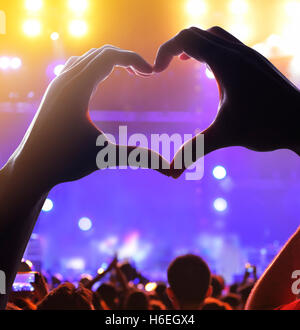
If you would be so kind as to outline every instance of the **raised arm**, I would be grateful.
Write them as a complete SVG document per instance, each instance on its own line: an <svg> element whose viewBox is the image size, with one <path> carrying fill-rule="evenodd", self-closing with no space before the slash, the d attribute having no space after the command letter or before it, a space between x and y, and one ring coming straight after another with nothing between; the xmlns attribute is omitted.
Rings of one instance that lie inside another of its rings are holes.
<svg viewBox="0 0 300 330"><path fill-rule="evenodd" d="M293 292L292 287L297 278L293 278L292 275L295 271L300 270L300 260L299 256L300 246L300 226L295 233L291 237L271 263L264 273L256 283L247 301L245 308L249 310L274 309L282 305L290 303L296 300L297 296Z"/></svg>
<svg viewBox="0 0 300 330"><path fill-rule="evenodd" d="M154 69L157 73L165 70L169 65L175 55L184 60L193 58L208 65L214 73L219 87L220 99L218 113L213 123L204 132L204 155L218 149L231 146L242 146L257 151L270 151L282 148L291 149L300 155L300 132L298 128L300 117L300 94L298 89L286 78L265 58L260 54L247 46L226 31L219 27L214 27L208 30L203 30L194 27L182 31L176 36L161 46L158 52ZM194 145L197 137L186 143L177 154L172 162L173 176L177 177L181 175L187 166L180 163L182 152L193 150L193 162L198 158Z"/></svg>
<svg viewBox="0 0 300 330"><path fill-rule="evenodd" d="M134 52L126 51L110 46L105 46L99 49L93 49L80 57L74 57L69 60L61 74L51 83L47 90L35 117L32 122L19 146L5 165L0 171L0 268L6 275L7 292L8 294L14 280L17 269L33 229L48 192L56 185L62 182L76 180L89 174L98 169L96 162L97 155L102 148L95 145L99 136L106 136L96 128L90 120L88 114L88 105L92 93L98 84L109 76L115 66L128 67L135 71L147 74L152 72L152 68L144 59ZM0 307L4 308L6 303L7 295L0 295ZM161 166L166 161L159 156ZM108 139L105 144L112 145ZM117 160L115 165L119 165Z"/></svg>

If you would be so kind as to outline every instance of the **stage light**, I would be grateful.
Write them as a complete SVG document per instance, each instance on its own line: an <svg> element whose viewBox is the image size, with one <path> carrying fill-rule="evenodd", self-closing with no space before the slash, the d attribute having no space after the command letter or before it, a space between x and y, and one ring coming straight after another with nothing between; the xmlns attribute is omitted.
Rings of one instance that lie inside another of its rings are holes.
<svg viewBox="0 0 300 330"><path fill-rule="evenodd" d="M285 8L286 14L292 18L296 18L299 19L300 17L300 3L297 1L290 1L285 4Z"/></svg>
<svg viewBox="0 0 300 330"><path fill-rule="evenodd" d="M202 0L188 0L186 4L186 10L188 14L195 17L196 16L200 16L206 13L207 11L207 7L206 2L205 2Z"/></svg>
<svg viewBox="0 0 300 330"><path fill-rule="evenodd" d="M157 284L153 282L150 282L146 284L145 287L145 291L148 292L154 291L157 287Z"/></svg>
<svg viewBox="0 0 300 330"><path fill-rule="evenodd" d="M67 269L80 270L82 271L85 267L85 261L81 258L71 258L66 262L65 266Z"/></svg>
<svg viewBox="0 0 300 330"><path fill-rule="evenodd" d="M60 74L64 67L64 64L58 64L60 65L56 65L53 71L56 76L58 76Z"/></svg>
<svg viewBox="0 0 300 330"><path fill-rule="evenodd" d="M42 211L47 212L51 211L53 208L53 203L51 199L47 198L44 203L43 208L42 206Z"/></svg>
<svg viewBox="0 0 300 330"><path fill-rule="evenodd" d="M22 62L20 58L16 57L15 57L11 59L10 62L10 67L15 70L19 69L22 65Z"/></svg>
<svg viewBox="0 0 300 330"><path fill-rule="evenodd" d="M213 175L216 179L221 180L225 178L227 174L226 169L222 166L216 166L213 170Z"/></svg>
<svg viewBox="0 0 300 330"><path fill-rule="evenodd" d="M84 217L79 220L78 225L80 229L80 230L85 231L87 231L91 229L92 227L92 222L89 218L85 217Z"/></svg>
<svg viewBox="0 0 300 330"><path fill-rule="evenodd" d="M77 13L82 13L86 10L88 5L87 0L69 0L69 8L73 11Z"/></svg>
<svg viewBox="0 0 300 330"><path fill-rule="evenodd" d="M241 15L245 14L248 10L248 3L246 1L242 0L232 0L229 5L229 8L232 14L237 15Z"/></svg>
<svg viewBox="0 0 300 330"><path fill-rule="evenodd" d="M101 267L97 270L97 272L99 275L104 273L105 270Z"/></svg>
<svg viewBox="0 0 300 330"><path fill-rule="evenodd" d="M58 40L60 36L59 33L55 32L53 32L52 34L51 32L50 38L54 41Z"/></svg>
<svg viewBox="0 0 300 330"><path fill-rule="evenodd" d="M0 68L3 70L5 70L9 69L10 65L10 59L8 57L4 56L2 57L0 57Z"/></svg>
<svg viewBox="0 0 300 330"><path fill-rule="evenodd" d="M76 37L81 37L87 33L87 25L85 21L79 20L74 20L70 22L69 26L69 30L70 34Z"/></svg>
<svg viewBox="0 0 300 330"><path fill-rule="evenodd" d="M214 202L213 205L216 211L220 212L224 212L227 208L227 201L225 199L221 198L217 198Z"/></svg>
<svg viewBox="0 0 300 330"><path fill-rule="evenodd" d="M25 6L28 11L35 11L35 12L40 10L41 9L43 5L43 1L41 0L26 0L25 2Z"/></svg>
<svg viewBox="0 0 300 330"><path fill-rule="evenodd" d="M205 73L207 77L208 78L212 80L216 78L215 77L212 71L208 68L206 68Z"/></svg>
<svg viewBox="0 0 300 330"><path fill-rule="evenodd" d="M23 25L23 30L26 35L30 37L35 37L39 35L40 35L41 31L41 24L38 20L34 19L28 19L30 20L26 20Z"/></svg>

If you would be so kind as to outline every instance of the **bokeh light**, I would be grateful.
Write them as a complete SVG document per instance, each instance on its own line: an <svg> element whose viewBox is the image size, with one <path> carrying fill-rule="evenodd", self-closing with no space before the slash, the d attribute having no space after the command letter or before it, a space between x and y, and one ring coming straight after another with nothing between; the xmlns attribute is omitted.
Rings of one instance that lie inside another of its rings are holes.
<svg viewBox="0 0 300 330"><path fill-rule="evenodd" d="M227 208L228 205L226 200L223 198L218 198L214 201L213 205L216 211L220 212L224 212Z"/></svg>
<svg viewBox="0 0 300 330"><path fill-rule="evenodd" d="M64 67L64 64L59 64L57 65L56 65L53 72L54 72L55 76L58 76L62 71Z"/></svg>
<svg viewBox="0 0 300 330"><path fill-rule="evenodd" d="M247 13L248 9L249 6L247 1L243 0L232 0L229 5L230 12L233 14L238 15L242 15Z"/></svg>
<svg viewBox="0 0 300 330"><path fill-rule="evenodd" d="M50 212L53 208L54 205L51 199L47 198L44 203L43 208L42 206L42 211L46 212Z"/></svg>
<svg viewBox="0 0 300 330"><path fill-rule="evenodd" d="M58 32L53 32L53 34L52 32L50 36L51 40L55 41L59 39L60 36Z"/></svg>
<svg viewBox="0 0 300 330"><path fill-rule="evenodd" d="M81 20L74 20L70 22L69 27L69 31L72 36L76 37L80 37L84 36L87 32L87 25L85 21Z"/></svg>
<svg viewBox="0 0 300 330"><path fill-rule="evenodd" d="M41 24L39 20L35 19L29 19L25 21L23 25L23 31L25 34L26 35L30 37L35 37L41 34Z"/></svg>
<svg viewBox="0 0 300 330"><path fill-rule="evenodd" d="M34 12L41 10L41 9L43 5L43 1L41 0L26 0L25 3L25 8L29 11L36 11Z"/></svg>
<svg viewBox="0 0 300 330"><path fill-rule="evenodd" d="M88 4L87 0L69 0L68 5L69 3L69 8L73 11L77 13L83 13L87 8Z"/></svg>
<svg viewBox="0 0 300 330"><path fill-rule="evenodd" d="M193 17L201 16L207 12L207 5L205 1L203 0L188 0L186 4L186 10L189 15Z"/></svg>
<svg viewBox="0 0 300 330"><path fill-rule="evenodd" d="M87 231L91 229L92 227L92 222L89 218L85 217L84 217L79 220L78 225L80 229L80 230L85 231Z"/></svg>
<svg viewBox="0 0 300 330"><path fill-rule="evenodd" d="M105 270L101 267L97 270L97 272L99 275L104 273Z"/></svg>
<svg viewBox="0 0 300 330"><path fill-rule="evenodd" d="M149 292L153 291L157 288L157 284L154 282L150 282L146 284L145 287L145 291Z"/></svg>
<svg viewBox="0 0 300 330"><path fill-rule="evenodd" d="M22 62L20 58L16 57L15 57L11 59L10 62L10 67L15 70L19 69L22 65Z"/></svg>
<svg viewBox="0 0 300 330"><path fill-rule="evenodd" d="M290 18L299 19L300 17L300 5L299 1L290 1L286 3L285 4L285 9L286 13Z"/></svg>
<svg viewBox="0 0 300 330"><path fill-rule="evenodd" d="M0 58L0 69L5 70L9 69L10 65L10 61L9 57L4 56Z"/></svg>
<svg viewBox="0 0 300 330"><path fill-rule="evenodd" d="M227 174L226 169L222 166L219 165L217 166L213 169L213 175L216 179L221 180L225 178Z"/></svg>

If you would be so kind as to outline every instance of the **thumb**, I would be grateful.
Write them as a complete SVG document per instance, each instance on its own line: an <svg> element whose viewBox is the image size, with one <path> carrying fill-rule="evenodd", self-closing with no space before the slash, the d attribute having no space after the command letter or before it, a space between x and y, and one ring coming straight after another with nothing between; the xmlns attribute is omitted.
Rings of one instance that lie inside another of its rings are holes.
<svg viewBox="0 0 300 330"><path fill-rule="evenodd" d="M194 137L186 142L179 150L176 154L171 163L171 175L173 178L177 178L188 168L199 159L203 157L213 151L226 147L227 145L225 142L226 140L223 133L220 128L219 129L214 122L210 127L198 134Z"/></svg>

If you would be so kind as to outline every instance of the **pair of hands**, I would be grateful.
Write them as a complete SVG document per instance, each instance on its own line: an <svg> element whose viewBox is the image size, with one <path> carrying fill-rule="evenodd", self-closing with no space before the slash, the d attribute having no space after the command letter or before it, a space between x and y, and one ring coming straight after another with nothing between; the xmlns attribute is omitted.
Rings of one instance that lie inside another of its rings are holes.
<svg viewBox="0 0 300 330"><path fill-rule="evenodd" d="M96 139L102 132L91 122L88 112L88 106L93 90L110 75L115 66L123 67L139 75L149 75L166 70L175 55L184 60L193 58L208 65L214 73L219 86L220 98L218 113L213 123L204 131L205 147L204 154L229 146L241 146L258 151L270 151L285 147L297 152L299 143L299 131L297 127L299 118L298 104L300 104L299 90L289 81L266 59L254 50L248 47L226 31L216 26L206 31L194 27L182 31L160 47L153 67L136 53L119 49L110 45L97 49L93 49L79 57L73 57L69 59L60 75L52 81L45 94L38 111L21 144L11 157L10 162L15 167L31 173L34 166L36 180L42 185L41 189L48 190L58 183L75 180L85 176L98 169L96 165L96 156L100 149L96 145ZM174 165L177 154L171 164L170 170L157 170L164 174L175 177L180 176L185 169L175 170ZM181 152L195 143L196 137L182 146ZM160 165L167 162L161 157Z"/></svg>

